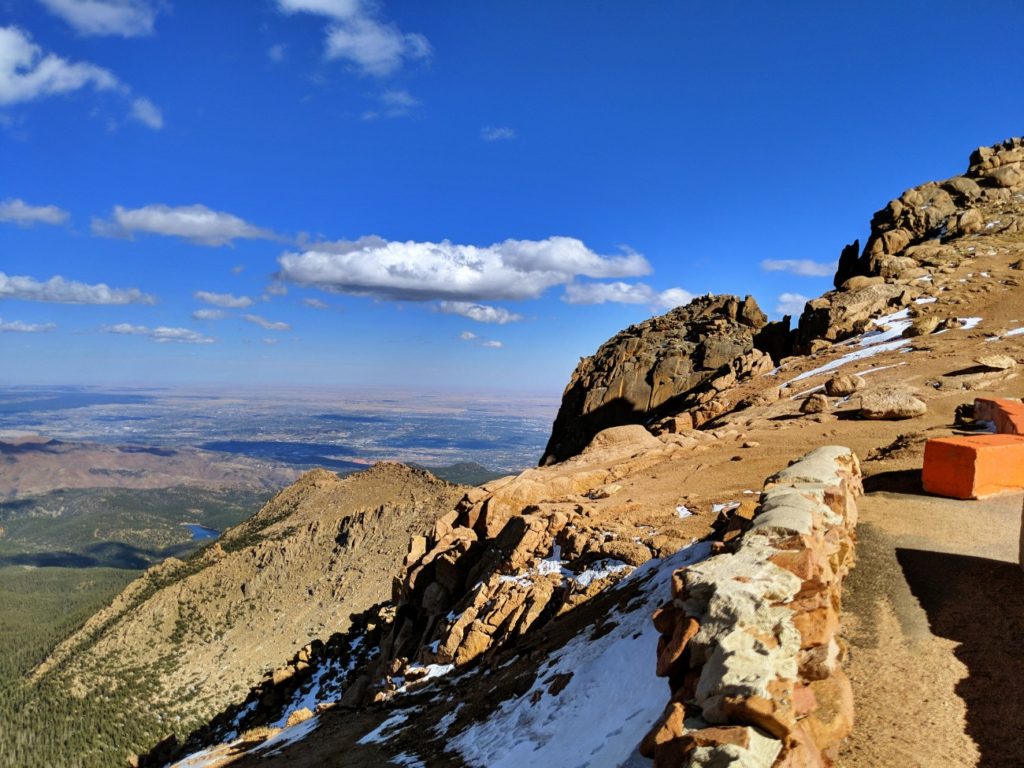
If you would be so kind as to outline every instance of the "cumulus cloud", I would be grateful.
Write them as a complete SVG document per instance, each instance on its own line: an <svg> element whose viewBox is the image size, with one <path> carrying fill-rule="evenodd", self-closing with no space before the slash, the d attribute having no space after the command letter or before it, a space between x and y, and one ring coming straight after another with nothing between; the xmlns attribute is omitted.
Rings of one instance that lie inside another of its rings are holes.
<svg viewBox="0 0 1024 768"><path fill-rule="evenodd" d="M798 316L802 313L803 309L809 298L798 293L785 292L780 295L775 310L778 315L785 315Z"/></svg>
<svg viewBox="0 0 1024 768"><path fill-rule="evenodd" d="M132 37L153 34L157 10L153 5L145 0L39 0L51 13L62 19L82 35L93 36L116 35L126 37Z"/></svg>
<svg viewBox="0 0 1024 768"><path fill-rule="evenodd" d="M180 237L192 243L209 246L221 246L230 244L236 239L278 239L272 231L257 227L232 214L213 210L202 204L175 207L154 203L134 210L115 205L110 219L93 219L92 228L94 234L111 237L130 237L137 233Z"/></svg>
<svg viewBox="0 0 1024 768"><path fill-rule="evenodd" d="M225 308L244 308L252 305L253 301L250 297L244 296L235 296L229 293L218 293L206 291L196 291L193 295L195 299L202 302Z"/></svg>
<svg viewBox="0 0 1024 768"><path fill-rule="evenodd" d="M461 301L442 301L439 305L440 312L459 315L483 323L504 324L522 319L521 315L513 313L506 309L487 305Z"/></svg>
<svg viewBox="0 0 1024 768"><path fill-rule="evenodd" d="M33 333L48 332L53 330L57 327L54 323L36 324L31 324L20 321L5 321L0 317L0 333L9 333L13 332L22 333Z"/></svg>
<svg viewBox="0 0 1024 768"><path fill-rule="evenodd" d="M314 309L322 310L330 308L328 304L318 299L314 298L305 298L301 301L304 305Z"/></svg>
<svg viewBox="0 0 1024 768"><path fill-rule="evenodd" d="M278 322L268 320L258 315L252 314L245 314L244 319L261 327L266 330L279 331L291 331L291 326L287 323L278 321Z"/></svg>
<svg viewBox="0 0 1024 768"><path fill-rule="evenodd" d="M306 13L325 17L329 20L326 30L325 56L329 59L347 61L363 74L381 77L395 73L407 61L421 60L430 56L431 48L428 39L421 34L404 32L393 24L376 18L376 4L365 0L277 0L278 9L287 14Z"/></svg>
<svg viewBox="0 0 1024 768"><path fill-rule="evenodd" d="M567 285L562 300L568 303L588 305L610 303L635 304L645 304L655 309L670 309L689 303L695 296L682 288L671 288L660 292L643 283L628 283L617 281L608 283L598 282L574 282Z"/></svg>
<svg viewBox="0 0 1024 768"><path fill-rule="evenodd" d="M156 300L154 296L142 292L135 288L125 289L111 288L104 283L90 284L67 280L60 276L55 276L46 281L40 281L27 276L9 276L0 271L0 300L9 299L57 303L105 305L144 304L153 304Z"/></svg>
<svg viewBox="0 0 1024 768"><path fill-rule="evenodd" d="M213 343L215 339L190 329L161 326L152 328L142 325L134 325L126 323L104 326L102 330L107 333L122 335L141 335L149 337L159 343L169 343L206 344Z"/></svg>
<svg viewBox="0 0 1024 768"><path fill-rule="evenodd" d="M486 348L491 348L498 349L504 347L503 342L496 340L486 340L480 345Z"/></svg>
<svg viewBox="0 0 1024 768"><path fill-rule="evenodd" d="M469 331L463 331L459 336L460 340L465 341L470 341L478 338L477 334Z"/></svg>
<svg viewBox="0 0 1024 768"><path fill-rule="evenodd" d="M761 267L766 271L782 271L801 276L818 277L832 277L835 271L835 265L830 263L823 263L805 259L784 259L780 260L766 259L761 261Z"/></svg>
<svg viewBox="0 0 1024 768"><path fill-rule="evenodd" d="M22 199L10 198L0 202L0 221L11 222L21 226L31 226L38 223L42 224L59 225L68 220L69 216L68 212L54 205L40 206L33 206L26 204Z"/></svg>
<svg viewBox="0 0 1024 768"><path fill-rule="evenodd" d="M512 140L518 137L515 130L509 127L498 127L488 126L481 129L481 138L487 142Z"/></svg>
<svg viewBox="0 0 1024 768"><path fill-rule="evenodd" d="M164 124L162 112L153 102L146 98L142 97L138 97L133 100L130 112L132 118L142 123L155 130L161 130Z"/></svg>
<svg viewBox="0 0 1024 768"><path fill-rule="evenodd" d="M207 321L217 320L225 318L226 314L223 310L215 309L200 309L193 312L192 315L193 319Z"/></svg>
<svg viewBox="0 0 1024 768"><path fill-rule="evenodd" d="M87 62L73 62L51 53L44 53L41 47L34 43L26 32L14 26L0 27L0 107L28 102L44 97L71 93L86 88L114 93L124 98L131 98L132 89L123 83L109 70ZM146 98L136 97L131 106L131 115L152 128L162 127L162 118L157 107Z"/></svg>
<svg viewBox="0 0 1024 768"><path fill-rule="evenodd" d="M351 242L320 243L301 253L287 253L279 257L281 279L330 291L389 299L422 301L438 299L471 302L536 298L553 286L567 283L579 275L598 278L633 276L649 273L650 266L644 257L631 251L612 256L599 255L574 238L554 237L539 241L509 240L487 246L460 245L449 242L394 242L371 236Z"/></svg>

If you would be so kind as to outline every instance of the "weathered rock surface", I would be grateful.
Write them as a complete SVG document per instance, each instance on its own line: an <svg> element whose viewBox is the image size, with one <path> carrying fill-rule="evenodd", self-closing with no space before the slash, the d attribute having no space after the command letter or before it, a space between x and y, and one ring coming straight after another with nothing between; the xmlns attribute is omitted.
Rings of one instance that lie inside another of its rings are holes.
<svg viewBox="0 0 1024 768"><path fill-rule="evenodd" d="M832 765L839 743L852 731L853 719L851 686L840 665L843 654L838 635L842 583L853 562L856 499L862 492L859 461L849 449L829 445L815 450L766 481L757 512L743 536L735 540L733 550L673 573L671 600L652 617L660 634L656 672L669 680L671 699L663 716L641 744L641 752L654 760L655 768L739 765L760 768Z"/></svg>
<svg viewBox="0 0 1024 768"><path fill-rule="evenodd" d="M826 394L832 397L845 397L863 389L867 386L864 378L855 374L849 374L834 377L828 380L824 386Z"/></svg>
<svg viewBox="0 0 1024 768"><path fill-rule="evenodd" d="M859 417L863 419L881 420L892 419L908 419L922 415L928 410L925 403L906 390L894 387L885 387L866 391L861 394L861 404L858 413Z"/></svg>
<svg viewBox="0 0 1024 768"><path fill-rule="evenodd" d="M756 350L758 334L764 334L765 345L770 344L775 327L768 328L767 319L752 297L716 296L707 295L643 323L629 327L603 344L593 356L582 359L567 385L541 465L565 460L581 451L599 431L613 426L642 423L683 410L685 397L704 384L725 376L718 389L729 386L737 376L754 375L772 367L767 354L750 355ZM733 364L745 356L752 358L738 363Z"/></svg>

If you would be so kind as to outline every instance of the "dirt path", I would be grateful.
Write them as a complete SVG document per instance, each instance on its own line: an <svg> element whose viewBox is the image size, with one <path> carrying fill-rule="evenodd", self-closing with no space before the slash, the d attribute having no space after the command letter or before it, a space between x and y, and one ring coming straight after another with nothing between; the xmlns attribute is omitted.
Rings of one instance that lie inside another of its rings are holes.
<svg viewBox="0 0 1024 768"><path fill-rule="evenodd" d="M839 757L839 768L918 768L979 766L998 768L1024 765L1024 654L1024 574L1017 565L1022 496L1017 494L980 502L964 502L928 497L921 493L915 471L891 471L868 477L858 530L858 565L847 582L844 610L857 715L856 729Z"/></svg>

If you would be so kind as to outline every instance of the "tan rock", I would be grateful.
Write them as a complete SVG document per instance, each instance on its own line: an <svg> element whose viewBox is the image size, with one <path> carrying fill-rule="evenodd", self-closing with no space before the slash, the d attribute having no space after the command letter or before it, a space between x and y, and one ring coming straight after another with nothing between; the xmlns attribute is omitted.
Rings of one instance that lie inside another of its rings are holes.
<svg viewBox="0 0 1024 768"><path fill-rule="evenodd" d="M826 394L832 397L845 397L863 389L866 387L866 382L861 376L854 374L835 376L828 380L824 385Z"/></svg>
<svg viewBox="0 0 1024 768"><path fill-rule="evenodd" d="M800 407L801 412L807 414L827 413L831 408L829 400L826 395L819 393L813 393L804 400Z"/></svg>
<svg viewBox="0 0 1024 768"><path fill-rule="evenodd" d="M286 727L291 727L297 725L310 719L315 715L313 713L309 708L303 707L292 712L288 717L286 721Z"/></svg>
<svg viewBox="0 0 1024 768"><path fill-rule="evenodd" d="M922 415L928 410L925 403L906 390L884 387L864 392L861 396L861 406L858 414L860 418L872 420L895 420L911 418Z"/></svg>
<svg viewBox="0 0 1024 768"><path fill-rule="evenodd" d="M1007 370L1016 366L1017 362L1014 358L1007 355L997 354L976 357L973 361L983 368L994 370Z"/></svg>

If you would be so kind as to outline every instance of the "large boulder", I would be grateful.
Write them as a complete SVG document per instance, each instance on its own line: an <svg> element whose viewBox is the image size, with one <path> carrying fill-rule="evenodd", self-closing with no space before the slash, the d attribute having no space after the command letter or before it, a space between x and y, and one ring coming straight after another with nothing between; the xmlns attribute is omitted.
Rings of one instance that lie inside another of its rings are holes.
<svg viewBox="0 0 1024 768"><path fill-rule="evenodd" d="M693 300L690 304L625 329L603 344L593 356L582 359L567 385L541 465L552 464L580 453L598 432L613 426L643 423L659 415L668 415L681 397L723 372L735 359L754 349L755 337L768 325L766 317L752 297L740 298L728 295L707 295Z"/></svg>

